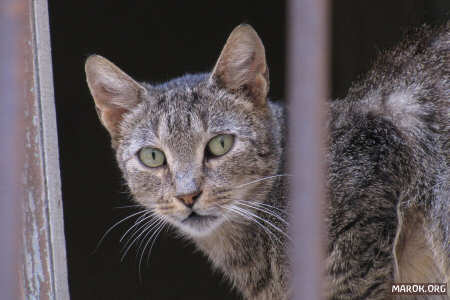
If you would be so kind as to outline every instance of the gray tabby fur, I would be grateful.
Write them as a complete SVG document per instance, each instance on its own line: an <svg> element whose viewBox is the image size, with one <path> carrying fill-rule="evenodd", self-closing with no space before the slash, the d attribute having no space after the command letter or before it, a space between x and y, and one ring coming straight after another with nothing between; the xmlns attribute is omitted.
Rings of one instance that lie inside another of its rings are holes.
<svg viewBox="0 0 450 300"><path fill-rule="evenodd" d="M136 82L104 58L94 55L87 60L86 71L88 82L101 120L110 133L118 164L135 200L161 220L172 225L195 243L247 299L288 299L290 294L287 249L287 179L285 175L285 124L284 107L267 99L269 80L263 45L255 31L249 25L241 25L234 30L227 42L212 74L187 75L156 86ZM390 283L394 281L413 282L448 282L450 271L449 221L450 173L449 133L450 128L449 27L448 23L439 29L433 30L425 27L414 33L396 48L381 55L367 76L352 86L346 98L329 102L328 177L328 195L326 216L327 232L327 299L390 299ZM216 135L224 133L235 135L235 142L229 153L217 158L205 158L206 143ZM144 146L157 147L166 154L167 165L153 169L143 166L135 154ZM202 191L200 197L190 209L174 196ZM192 212L208 217L185 221Z"/></svg>

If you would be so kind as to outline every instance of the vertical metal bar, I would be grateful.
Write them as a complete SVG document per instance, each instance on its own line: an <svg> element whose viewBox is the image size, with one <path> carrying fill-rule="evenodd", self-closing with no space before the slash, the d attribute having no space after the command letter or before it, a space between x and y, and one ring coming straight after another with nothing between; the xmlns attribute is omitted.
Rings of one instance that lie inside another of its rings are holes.
<svg viewBox="0 0 450 300"><path fill-rule="evenodd" d="M19 4L13 0L2 0L0 4L0 122L0 249L0 294L2 299L18 299L18 274L17 270L19 265L17 252L19 241L17 237L20 229L18 220L20 203L18 183L20 178L21 136L20 123L18 115L20 104L21 83L22 76L21 72L20 49L18 36L21 32L24 24L25 15Z"/></svg>
<svg viewBox="0 0 450 300"><path fill-rule="evenodd" d="M290 193L292 204L291 226L290 230L294 239L294 243L291 254L293 272L292 283L294 299L322 299L325 287L321 280L324 268L323 257L324 219L321 209L325 194L324 187L325 156L323 152L325 147L325 104L328 94L328 0L290 0L288 6L288 83L289 117L289 155L291 170L293 177Z"/></svg>
<svg viewBox="0 0 450 300"><path fill-rule="evenodd" d="M25 5L27 20L27 29L22 38L22 46L25 52L23 58L25 75L24 86L22 93L24 99L23 118L25 133L25 155L23 180L24 186L22 251L24 262L22 272L21 288L25 299L69 299L67 276L67 270L61 192L56 124L56 117L54 101L48 13L47 0L21 0Z"/></svg>

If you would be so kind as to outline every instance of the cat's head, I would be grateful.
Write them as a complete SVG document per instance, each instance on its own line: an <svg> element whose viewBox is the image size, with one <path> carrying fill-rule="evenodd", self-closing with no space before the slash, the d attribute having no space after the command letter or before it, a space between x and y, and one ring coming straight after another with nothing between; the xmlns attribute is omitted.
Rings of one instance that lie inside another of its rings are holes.
<svg viewBox="0 0 450 300"><path fill-rule="evenodd" d="M87 80L100 120L110 134L118 163L136 201L153 211L157 215L185 232L195 236L207 235L224 222L244 217L238 208L238 201L260 201L267 189L268 182L259 183L258 179L276 174L280 149L274 137L275 126L267 98L269 83L264 48L260 39L251 26L241 24L231 33L211 74L189 75L155 86L137 82L106 59L96 55L89 57L86 63Z"/></svg>

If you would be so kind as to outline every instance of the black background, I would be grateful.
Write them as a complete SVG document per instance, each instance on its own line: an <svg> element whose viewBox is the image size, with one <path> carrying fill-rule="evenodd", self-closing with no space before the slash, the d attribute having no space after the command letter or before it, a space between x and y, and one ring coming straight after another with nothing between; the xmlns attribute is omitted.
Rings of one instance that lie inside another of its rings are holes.
<svg viewBox="0 0 450 300"><path fill-rule="evenodd" d="M84 61L88 55L96 53L108 58L136 79L142 81L161 82L186 73L202 72L211 70L228 35L235 26L243 22L253 25L265 44L271 79L271 98L282 99L285 93L284 88L286 66L285 55L286 5L284 1L120 1L105 0L99 1L49 0L54 70L56 106L57 110L67 249L71 298L75 300L106 299L239 299L219 273L212 271L206 259L187 242L173 238L173 232L164 231L153 249L149 263L145 263L139 280L137 251L133 248L121 263L119 238L133 223L125 223L113 230L95 251L97 243L104 232L113 224L134 211L130 208L116 208L132 204L120 177L109 142L109 137L98 121L84 77ZM425 22L432 23L446 18L450 3L444 0L350 1L334 1L331 13L330 61L331 97L343 97L352 80L367 69L377 52L395 44L408 28Z"/></svg>

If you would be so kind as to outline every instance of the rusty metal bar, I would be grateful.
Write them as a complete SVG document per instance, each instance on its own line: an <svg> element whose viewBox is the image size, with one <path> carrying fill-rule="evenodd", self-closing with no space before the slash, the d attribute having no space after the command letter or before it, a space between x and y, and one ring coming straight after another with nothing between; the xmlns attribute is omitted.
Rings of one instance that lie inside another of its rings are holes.
<svg viewBox="0 0 450 300"><path fill-rule="evenodd" d="M291 255L293 276L292 275L293 299L306 299L310 300L323 299L325 286L321 280L324 268L323 244L324 234L323 215L321 209L325 194L324 187L325 156L323 152L325 144L325 104L328 94L328 0L290 0L288 4L288 22L287 26L288 34L288 75L287 88L289 104L289 163L293 177L290 189L290 195L292 203L291 226L290 231L294 239Z"/></svg>
<svg viewBox="0 0 450 300"><path fill-rule="evenodd" d="M20 8L14 0L2 0L0 4L0 122L0 249L0 294L2 299L15 299L19 296L18 277L19 256L17 252L19 245L18 233L20 232L19 212L20 194L18 186L20 175L21 146L20 142L22 137L18 113L20 108L21 76L20 47L18 37L22 30L24 16Z"/></svg>
<svg viewBox="0 0 450 300"><path fill-rule="evenodd" d="M21 272L21 285L22 299L57 300L64 300L69 299L63 218L56 124L56 117L54 101L48 11L47 0L19 0L23 5L23 12L27 17L26 29L21 36L23 54L24 86L20 93L24 100L24 105L22 113L25 135L25 150L23 174L23 213L22 254L24 263Z"/></svg>

